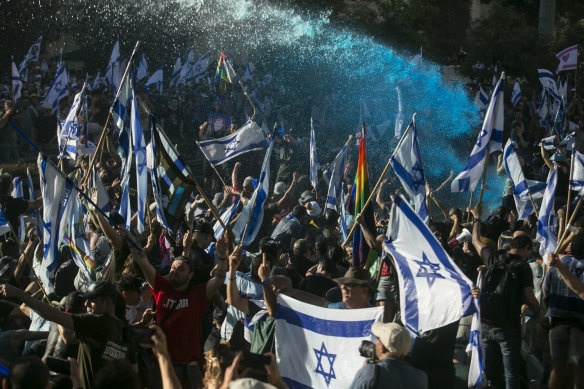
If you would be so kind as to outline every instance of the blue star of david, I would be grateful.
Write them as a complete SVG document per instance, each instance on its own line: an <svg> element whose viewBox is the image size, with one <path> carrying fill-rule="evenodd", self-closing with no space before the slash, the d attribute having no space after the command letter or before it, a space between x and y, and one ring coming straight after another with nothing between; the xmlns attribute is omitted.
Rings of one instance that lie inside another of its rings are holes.
<svg viewBox="0 0 584 389"><path fill-rule="evenodd" d="M235 138L226 146L225 151L227 155L228 155L236 151L237 147L237 145L241 142Z"/></svg>
<svg viewBox="0 0 584 389"><path fill-rule="evenodd" d="M412 183L414 187L414 191L417 192L420 186L424 187L425 186L424 177L424 171L419 162L417 160L412 169Z"/></svg>
<svg viewBox="0 0 584 389"><path fill-rule="evenodd" d="M323 342L320 349L321 350L313 349L315 353L317 360L317 366L315 370L316 374L321 374L324 378L328 388L332 379L337 379L334 371L333 366L336 356L336 354L329 354ZM322 362L323 357L327 359L329 364L329 372L327 373L323 367Z"/></svg>
<svg viewBox="0 0 584 389"><path fill-rule="evenodd" d="M478 138L476 145L479 147L481 147L481 143L483 138L487 135L487 130L482 130L479 137Z"/></svg>
<svg viewBox="0 0 584 389"><path fill-rule="evenodd" d="M59 82L55 83L55 89L58 93L62 88L62 83L61 81L57 81Z"/></svg>
<svg viewBox="0 0 584 389"><path fill-rule="evenodd" d="M442 275L437 273L438 270L440 270L440 265L436 264L430 262L426 254L423 252L423 260L421 261L414 260L420 267L415 277L421 277L425 278L430 289L433 285L433 284L437 278L444 278Z"/></svg>

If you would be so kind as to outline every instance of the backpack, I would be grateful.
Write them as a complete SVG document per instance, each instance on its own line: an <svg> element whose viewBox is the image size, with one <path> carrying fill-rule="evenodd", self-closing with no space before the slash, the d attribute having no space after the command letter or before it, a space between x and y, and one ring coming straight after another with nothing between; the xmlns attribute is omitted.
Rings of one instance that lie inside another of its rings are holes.
<svg viewBox="0 0 584 389"><path fill-rule="evenodd" d="M519 324L521 305L523 301L523 295L521 279L521 275L524 264L520 257L513 255L505 256L489 266L482 276L482 284L480 302L481 317L487 321L496 323L506 327L509 326L514 327Z"/></svg>

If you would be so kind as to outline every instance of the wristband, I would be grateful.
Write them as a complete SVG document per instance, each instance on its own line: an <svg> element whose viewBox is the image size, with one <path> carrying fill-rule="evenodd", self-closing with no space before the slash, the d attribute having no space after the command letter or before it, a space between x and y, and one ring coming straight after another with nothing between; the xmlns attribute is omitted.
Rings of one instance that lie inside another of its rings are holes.
<svg viewBox="0 0 584 389"><path fill-rule="evenodd" d="M269 285L271 283L271 279L267 279L262 281L261 280L261 284L264 286Z"/></svg>
<svg viewBox="0 0 584 389"><path fill-rule="evenodd" d="M226 278L228 281L235 281L236 279L236 277L234 277L232 278L227 275Z"/></svg>

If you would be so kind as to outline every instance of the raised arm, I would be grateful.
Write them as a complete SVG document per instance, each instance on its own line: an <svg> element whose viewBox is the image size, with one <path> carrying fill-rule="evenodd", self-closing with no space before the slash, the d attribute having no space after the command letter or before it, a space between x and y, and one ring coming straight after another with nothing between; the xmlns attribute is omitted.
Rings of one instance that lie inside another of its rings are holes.
<svg viewBox="0 0 584 389"><path fill-rule="evenodd" d="M262 286L264 301L269 315L273 317L275 316L277 304L277 299L274 291L271 284L270 273L271 275L271 268L269 262L267 258L267 254L263 253L262 256L262 263L258 270L258 275L262 282Z"/></svg>
<svg viewBox="0 0 584 389"><path fill-rule="evenodd" d="M13 298L25 304L45 319L56 323L66 328L74 329L73 322L71 315L36 299L22 290L7 284L0 285L0 296L4 296L9 298Z"/></svg>
<svg viewBox="0 0 584 389"><path fill-rule="evenodd" d="M216 242L216 248L218 255L218 263L213 272L213 277L207 282L206 289L206 298L210 299L217 293L218 293L221 287L224 283L226 274L228 269L228 258L229 248L234 239L232 232L227 230L221 238ZM237 247L232 254L237 251ZM239 253L241 256L241 251ZM238 249L242 250L242 248Z"/></svg>
<svg viewBox="0 0 584 389"><path fill-rule="evenodd" d="M475 220L473 224L472 237L472 243L476 250L479 255L484 247L487 245L481 241L481 227L480 218L482 210L482 202L479 202L471 211Z"/></svg>
<svg viewBox="0 0 584 389"><path fill-rule="evenodd" d="M146 280L153 289L155 285L156 274L156 270L148 260L147 256L145 251L140 251L135 247L131 247L131 253L135 263L139 266L142 271L144 275ZM152 239L155 237L151 234L148 239L147 247L149 247Z"/></svg>
<svg viewBox="0 0 584 389"><path fill-rule="evenodd" d="M247 315L249 314L249 302L246 298L242 298L239 294L236 282L236 274L241 258L242 246L240 245L235 248L235 249L231 255L229 255L229 272L227 278L227 298L226 302Z"/></svg>
<svg viewBox="0 0 584 389"><path fill-rule="evenodd" d="M560 275L561 279L567 284L568 288L578 295L582 299L584 299L584 283L563 264L560 260L558 254L549 254L548 258L550 266L554 266Z"/></svg>

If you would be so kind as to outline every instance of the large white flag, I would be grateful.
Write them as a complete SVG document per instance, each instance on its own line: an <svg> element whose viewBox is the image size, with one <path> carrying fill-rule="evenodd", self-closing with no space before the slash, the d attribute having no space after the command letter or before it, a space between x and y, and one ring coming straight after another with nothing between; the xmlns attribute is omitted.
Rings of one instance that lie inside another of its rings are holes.
<svg viewBox="0 0 584 389"><path fill-rule="evenodd" d="M11 70L12 74L12 91L14 102L15 104L21 96L23 83L19 72L14 61L14 58L12 58Z"/></svg>
<svg viewBox="0 0 584 389"><path fill-rule="evenodd" d="M120 52L119 47L119 39L113 47L109 62L104 76L104 81L106 85L111 85L114 95L116 94L122 79L121 62Z"/></svg>
<svg viewBox="0 0 584 389"><path fill-rule="evenodd" d="M50 105L52 114L58 110L59 106L59 101L64 97L68 96L68 79L66 69L63 63L58 69L54 79L44 99L40 104L42 106L46 104Z"/></svg>
<svg viewBox="0 0 584 389"><path fill-rule="evenodd" d="M137 222L137 230L140 234L144 231L145 221L146 200L148 188L148 173L146 165L146 147L139 115L138 106L133 86L131 90L132 105L131 120L131 126L133 145L133 149L135 157L136 175L136 185L137 213L138 217Z"/></svg>
<svg viewBox="0 0 584 389"><path fill-rule="evenodd" d="M577 191L580 195L584 194L584 155L576 150L573 154L572 159L572 172L570 179L570 183L571 189Z"/></svg>
<svg viewBox="0 0 584 389"><path fill-rule="evenodd" d="M20 74L24 74L25 70L30 62L37 62L39 57L41 41L42 41L42 35L35 40L29 49L23 61L19 66L18 70Z"/></svg>
<svg viewBox="0 0 584 389"><path fill-rule="evenodd" d="M225 137L206 141L196 142L203 153L212 165L219 165L237 156L250 151L259 150L267 146L266 135L264 131L254 122L249 120L246 124L235 132Z"/></svg>
<svg viewBox="0 0 584 389"><path fill-rule="evenodd" d="M274 144L272 134L264 159L257 186L253 193L251 198L243 208L232 230L237 242L242 244L246 247L253 242L257 235L261 226L263 220L264 208L269 192L270 180L270 159ZM244 233L245 233L245 240L242 241Z"/></svg>
<svg viewBox="0 0 584 389"><path fill-rule="evenodd" d="M209 52L198 58L194 64L192 70L192 79L194 83L198 83L207 73L209 65L210 54Z"/></svg>
<svg viewBox="0 0 584 389"><path fill-rule="evenodd" d="M549 71L545 69L538 69L538 74L539 80L543 87L556 99L560 99L559 91L558 91L556 82L555 82L553 74Z"/></svg>
<svg viewBox="0 0 584 389"><path fill-rule="evenodd" d="M415 117L412 117L409 131L403 137L398 147L390 159L391 164L405 191L414 201L416 212L426 223L428 219L428 212L426 204L426 194L424 169L417 135L417 131L415 123Z"/></svg>
<svg viewBox="0 0 584 389"><path fill-rule="evenodd" d="M371 332L371 327L375 321L382 321L383 307L335 310L310 305L280 294L278 300L276 315L276 354L281 376L289 388L313 388L317 389L334 388L348 388L358 370L363 366L364 358L360 356L358 349L363 339L371 341L375 338Z"/></svg>
<svg viewBox="0 0 584 389"><path fill-rule="evenodd" d="M537 227L536 239L540 244L539 252L542 258L548 259L548 254L555 252L557 245L557 241L553 230L554 212L554 200L557 183L557 169L553 169L549 171L547 182L547 185L540 209Z"/></svg>
<svg viewBox="0 0 584 389"><path fill-rule="evenodd" d="M47 160L46 156L40 153L37 162L39 170L43 203L43 244L44 248L39 277L45 287L45 291L49 294L53 292L54 288L54 273L56 269L58 260L58 250L61 240L65 234L66 221L69 220L69 214L71 211L71 203L70 199L77 196L77 191L70 180L66 180L62 174L58 171L54 165Z"/></svg>
<svg viewBox="0 0 584 389"><path fill-rule="evenodd" d="M163 71L162 67L158 68L147 81L145 85L147 86L151 85L155 85L160 95L162 95L163 89Z"/></svg>
<svg viewBox="0 0 584 389"><path fill-rule="evenodd" d="M480 297L476 301L477 305L477 309L472 318L470 336L466 351L471 357L468 376L468 388L479 388L487 386L487 381L484 369L485 363L485 354L482 342L482 329L480 317ZM477 286L480 290L482 286L482 277L478 277Z"/></svg>
<svg viewBox="0 0 584 389"><path fill-rule="evenodd" d="M496 85L487 109L483 123L477 139L465 168L451 183L451 192L466 192L474 190L483 172L484 164L488 162L488 154L502 150L503 125L504 115L503 87L504 71Z"/></svg>
<svg viewBox="0 0 584 389"><path fill-rule="evenodd" d="M194 59L194 48L191 48L191 49L188 54L187 59L183 65L181 69L179 77L177 83L179 85L184 84L188 81L186 80L191 77L192 69L193 71Z"/></svg>
<svg viewBox="0 0 584 389"><path fill-rule="evenodd" d="M316 191L318 187L318 172L319 166L316 149L315 136L314 128L313 124L313 120L311 117L310 147L309 176L312 185L314 190Z"/></svg>
<svg viewBox="0 0 584 389"><path fill-rule="evenodd" d="M339 196L343 185L345 168L347 157L347 151L348 141L343 147L329 166L323 173L324 178L329 180L329 186L325 205L325 209L337 210ZM344 199L341 195L341 202L344 203Z"/></svg>
<svg viewBox="0 0 584 389"><path fill-rule="evenodd" d="M387 239L384 245L385 251L393 257L398 275L400 291L400 302L402 321L407 328L418 335L426 331L441 327L456 321L465 315L472 313L474 309L473 298L470 292L472 282L466 277L449 256L433 234L402 198L395 196L390 214Z"/></svg>

